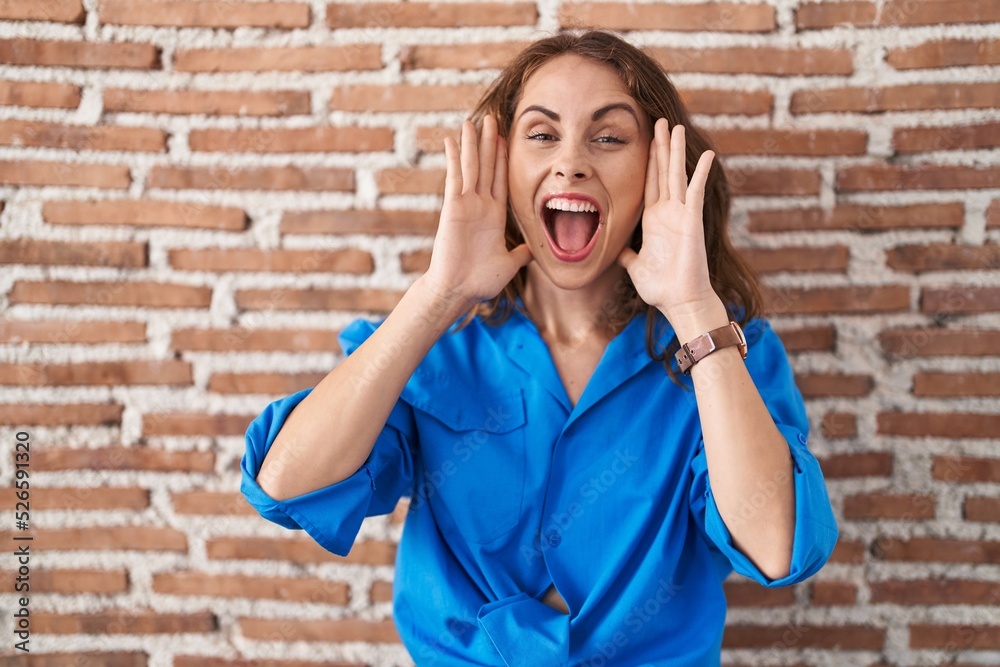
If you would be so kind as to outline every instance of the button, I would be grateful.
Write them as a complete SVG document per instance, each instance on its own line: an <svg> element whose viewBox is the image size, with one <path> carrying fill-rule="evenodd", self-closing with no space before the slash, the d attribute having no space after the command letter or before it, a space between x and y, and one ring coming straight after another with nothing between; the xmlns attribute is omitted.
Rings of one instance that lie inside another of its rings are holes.
<svg viewBox="0 0 1000 667"><path fill-rule="evenodd" d="M557 530L550 530L547 534L547 541L550 547L558 547L561 542L561 536Z"/></svg>

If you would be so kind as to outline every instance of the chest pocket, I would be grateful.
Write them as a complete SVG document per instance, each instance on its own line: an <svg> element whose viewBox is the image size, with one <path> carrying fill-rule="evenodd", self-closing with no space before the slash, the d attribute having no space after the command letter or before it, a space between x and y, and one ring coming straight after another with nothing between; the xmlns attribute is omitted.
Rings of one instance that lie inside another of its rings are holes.
<svg viewBox="0 0 1000 667"><path fill-rule="evenodd" d="M525 483L525 413L522 393L518 392L494 396L456 395L455 400L413 405L425 471L419 489L432 509L442 532L459 534L470 543L486 545L514 528L520 519Z"/></svg>

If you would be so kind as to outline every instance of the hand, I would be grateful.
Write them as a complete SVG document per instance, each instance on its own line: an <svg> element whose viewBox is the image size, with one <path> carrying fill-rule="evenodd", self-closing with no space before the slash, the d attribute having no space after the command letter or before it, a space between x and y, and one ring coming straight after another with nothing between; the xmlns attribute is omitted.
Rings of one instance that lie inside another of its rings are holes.
<svg viewBox="0 0 1000 667"><path fill-rule="evenodd" d="M666 119L661 118L655 123L653 140L650 147L645 188L645 205L642 221L642 246L638 254L628 246L619 254L618 261L627 271L639 295L645 302L658 308L676 329L680 320L694 317L709 310L716 310L721 301L711 286L703 226L704 189L715 152L707 151L701 155L689 185L686 178L685 161L686 152L684 126L677 125L670 133Z"/></svg>
<svg viewBox="0 0 1000 667"><path fill-rule="evenodd" d="M430 266L425 276L436 292L475 303L496 296L532 257L525 243L508 252L505 241L507 202L507 163L505 142L498 134L496 119L486 115L477 151L475 126L468 120L463 123L461 134L461 151L452 137L445 138L445 150L447 162L444 201L432 251Z"/></svg>

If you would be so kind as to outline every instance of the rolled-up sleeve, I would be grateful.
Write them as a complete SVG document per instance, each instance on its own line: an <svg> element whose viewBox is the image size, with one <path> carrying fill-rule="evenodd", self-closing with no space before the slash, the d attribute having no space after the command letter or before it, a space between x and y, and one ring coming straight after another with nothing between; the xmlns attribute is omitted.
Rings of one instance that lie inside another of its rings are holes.
<svg viewBox="0 0 1000 667"><path fill-rule="evenodd" d="M369 456L358 470L346 479L317 490L285 500L274 500L259 486L256 479L263 461L289 414L313 390L307 389L271 403L251 423L246 433L246 448L241 464L242 472L241 491L252 506L265 518L287 528L302 529L324 548L338 555L347 556L365 517L392 512L402 495L409 495L413 485L413 454L414 422L411 407L401 400L397 401ZM352 352L375 330L375 325L362 319L345 328L339 338L346 355Z"/></svg>
<svg viewBox="0 0 1000 667"><path fill-rule="evenodd" d="M728 529L719 513L710 484L703 440L691 462L692 484L690 494L690 505L697 524L707 538L729 561L735 571L769 587L795 584L814 574L826 563L837 541L838 531L822 472L818 462L807 447L808 420L802 396L794 382L794 376L782 343L766 321L756 320L745 328L750 349L746 361L748 370L777 427L787 441L793 464L792 471L795 501L795 524L791 565L788 575L779 579L769 579L734 545ZM768 494L766 482L761 489L762 498ZM748 498L748 507L752 507L756 499ZM773 484L783 483L782 479L774 479Z"/></svg>

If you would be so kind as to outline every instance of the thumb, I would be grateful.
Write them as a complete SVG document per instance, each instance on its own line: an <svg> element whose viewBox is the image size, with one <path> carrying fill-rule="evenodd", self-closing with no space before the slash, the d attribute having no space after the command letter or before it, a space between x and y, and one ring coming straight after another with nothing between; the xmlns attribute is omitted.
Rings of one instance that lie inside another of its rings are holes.
<svg viewBox="0 0 1000 667"><path fill-rule="evenodd" d="M631 248L626 246L619 255L617 259L617 263L628 271L630 267L638 257L637 253Z"/></svg>
<svg viewBox="0 0 1000 667"><path fill-rule="evenodd" d="M508 252L519 268L525 266L531 261L533 257L529 248L526 243L522 243Z"/></svg>

